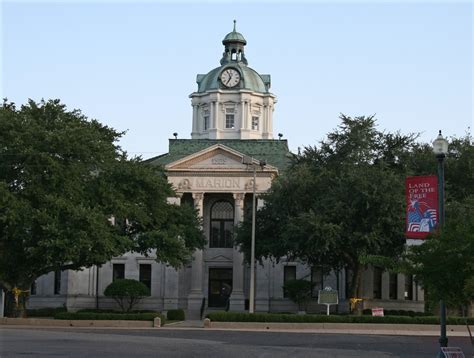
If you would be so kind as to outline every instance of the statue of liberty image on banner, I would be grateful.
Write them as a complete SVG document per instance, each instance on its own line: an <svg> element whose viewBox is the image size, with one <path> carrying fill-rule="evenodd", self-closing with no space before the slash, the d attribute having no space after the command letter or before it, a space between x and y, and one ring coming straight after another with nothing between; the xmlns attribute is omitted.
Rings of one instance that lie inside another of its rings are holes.
<svg viewBox="0 0 474 358"><path fill-rule="evenodd" d="M436 229L438 222L438 201L437 176L416 176L416 177L406 177L406 230L405 235L407 238L424 239L428 234Z"/></svg>

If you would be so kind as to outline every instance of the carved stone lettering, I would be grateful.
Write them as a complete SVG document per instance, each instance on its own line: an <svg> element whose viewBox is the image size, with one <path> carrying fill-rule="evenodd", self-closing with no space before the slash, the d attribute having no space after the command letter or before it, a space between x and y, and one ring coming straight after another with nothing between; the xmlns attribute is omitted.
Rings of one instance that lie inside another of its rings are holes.
<svg viewBox="0 0 474 358"><path fill-rule="evenodd" d="M236 189L240 188L240 178L197 178L195 181L195 187L201 189L215 189L219 190Z"/></svg>
<svg viewBox="0 0 474 358"><path fill-rule="evenodd" d="M211 161L213 165L225 165L227 162L227 158L220 157L216 157L211 159L213 160Z"/></svg>

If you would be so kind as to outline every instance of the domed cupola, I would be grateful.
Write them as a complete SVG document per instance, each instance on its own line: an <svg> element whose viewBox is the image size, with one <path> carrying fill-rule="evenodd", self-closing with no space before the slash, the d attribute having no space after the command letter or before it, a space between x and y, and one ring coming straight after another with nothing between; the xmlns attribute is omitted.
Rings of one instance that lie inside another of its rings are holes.
<svg viewBox="0 0 474 358"><path fill-rule="evenodd" d="M247 43L245 39L242 34L236 31L236 20L234 20L234 27L232 32L228 33L225 37L222 42L225 47L224 53L222 58L220 62L222 66L223 65L233 62L244 63L242 64L248 65L247 61L244 54L244 47Z"/></svg>
<svg viewBox="0 0 474 358"><path fill-rule="evenodd" d="M232 31L223 38L224 52L219 67L215 68L206 74L198 74L196 81L198 85L198 90L190 95L193 105L193 125L192 138L227 139L272 139L272 118L273 106L276 101L275 96L269 92L271 82L270 75L261 75L250 67L244 53L244 48L247 42L242 34L236 31L236 20Z"/></svg>

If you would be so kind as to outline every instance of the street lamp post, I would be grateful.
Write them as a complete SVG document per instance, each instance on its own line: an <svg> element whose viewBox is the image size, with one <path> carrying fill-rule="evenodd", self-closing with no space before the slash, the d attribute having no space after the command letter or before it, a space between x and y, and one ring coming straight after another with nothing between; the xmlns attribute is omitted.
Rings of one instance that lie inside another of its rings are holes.
<svg viewBox="0 0 474 358"><path fill-rule="evenodd" d="M247 156L243 158L242 163L253 166L253 185L252 208L252 218L251 241L251 246L250 269L250 277L249 300L249 313L254 313L255 299L255 231L256 199L256 166L252 157L247 157ZM259 166L263 169L266 164L266 161L259 161Z"/></svg>
<svg viewBox="0 0 474 358"><path fill-rule="evenodd" d="M438 196L439 218L438 217L439 226L438 224L439 229L442 229L445 220L444 199L444 159L448 151L448 141L442 136L441 129L438 135L433 144L433 150L435 154L438 161ZM448 341L446 330L446 308L444 300L441 299L439 304L440 306L440 336L439 341L440 347L447 347ZM444 352L443 354L440 349L439 357L444 357Z"/></svg>

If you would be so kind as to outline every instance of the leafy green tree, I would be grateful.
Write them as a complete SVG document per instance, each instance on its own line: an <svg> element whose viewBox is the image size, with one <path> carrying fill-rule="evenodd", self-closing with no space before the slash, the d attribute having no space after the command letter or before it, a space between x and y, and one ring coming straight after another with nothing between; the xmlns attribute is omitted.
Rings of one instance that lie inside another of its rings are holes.
<svg viewBox="0 0 474 358"><path fill-rule="evenodd" d="M426 300L435 303L442 299L449 305L453 307L461 307L474 298L474 260L473 251L474 239L473 235L474 229L474 140L468 132L465 136L458 138L451 138L448 149L448 153L444 161L445 165L445 184L446 216L445 225L441 231L431 237L422 245L409 248L401 264L401 270L414 274L426 290ZM437 164L430 144L425 144L417 147L412 156L410 164L412 172L417 175L435 174Z"/></svg>
<svg viewBox="0 0 474 358"><path fill-rule="evenodd" d="M118 279L107 286L104 292L104 296L113 298L117 303L123 312L130 312L136 304L137 304L145 297L150 296L150 291L148 287L141 282L131 279Z"/></svg>
<svg viewBox="0 0 474 358"><path fill-rule="evenodd" d="M279 259L285 256L296 259L311 266L321 266L327 271L346 268L350 274L349 297L360 297L359 287L366 256L374 255L396 257L402 252L404 245L404 180L412 153L417 146L415 142L416 136L386 133L376 130L374 116L353 118L341 115L341 123L338 129L328 134L327 138L316 147L307 147L301 155L295 157L294 164L286 173L275 180L269 193L264 196L265 206L258 212L256 227L257 234L256 255L261 258L267 257ZM250 219L241 224L236 241L241 244L244 251L248 253L250 245Z"/></svg>
<svg viewBox="0 0 474 358"><path fill-rule="evenodd" d="M452 202L447 207L446 224L440 232L429 237L427 241L421 245L410 247L405 257L409 272L415 275L429 294L430 300L438 301L442 299L448 305L455 307L462 307L474 299L474 196L467 199L462 203Z"/></svg>
<svg viewBox="0 0 474 358"><path fill-rule="evenodd" d="M163 169L144 164L140 158L131 158L116 144L123 134L96 121L87 119L79 110L68 111L58 100L35 102L31 100L19 109L5 100L0 109L0 285L6 289L10 298L14 297L12 290L17 287L24 295L36 278L51 271L70 269L77 270L97 264L101 264L128 251L134 251L147 255L156 253L157 260L177 267L190 259L194 250L203 247L205 241L195 210L188 205L178 206L168 204L166 199L174 194L164 175ZM12 314L19 315L24 314L24 305L20 305L20 310ZM112 215L116 225L110 225Z"/></svg>

